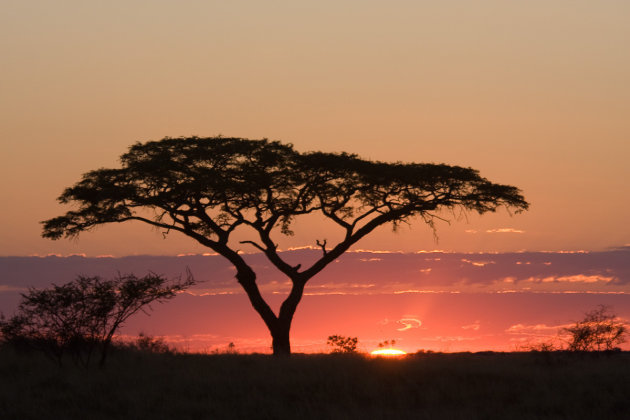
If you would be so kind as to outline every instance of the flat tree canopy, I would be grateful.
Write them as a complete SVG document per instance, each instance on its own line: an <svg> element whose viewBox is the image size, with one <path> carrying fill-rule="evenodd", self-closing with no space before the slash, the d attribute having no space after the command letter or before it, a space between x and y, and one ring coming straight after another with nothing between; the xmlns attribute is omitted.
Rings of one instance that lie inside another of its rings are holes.
<svg viewBox="0 0 630 420"><path fill-rule="evenodd" d="M491 183L474 169L442 164L392 163L364 160L353 154L313 152L299 153L291 145L275 141L217 137L213 138L170 138L133 145L121 158L121 168L96 170L86 173L81 181L64 191L58 201L77 205L76 209L44 222L43 236L52 239L75 236L102 224L138 220L154 226L183 233L228 259L237 269L236 277L272 334L274 354L290 354L289 331L292 319L307 281L381 224L405 223L416 217L433 226L437 211L445 209L472 211L482 214L503 206L517 213L527 209L528 205L517 187ZM272 237L277 230L286 235L292 235L291 227L296 216L317 213L337 224L344 238L335 244L317 241L322 250L321 258L309 266L294 266L283 260ZM269 261L292 281L292 290L276 315L262 297L256 283L256 275L229 241L233 232L242 225L253 229L254 235L246 242L265 254Z"/></svg>

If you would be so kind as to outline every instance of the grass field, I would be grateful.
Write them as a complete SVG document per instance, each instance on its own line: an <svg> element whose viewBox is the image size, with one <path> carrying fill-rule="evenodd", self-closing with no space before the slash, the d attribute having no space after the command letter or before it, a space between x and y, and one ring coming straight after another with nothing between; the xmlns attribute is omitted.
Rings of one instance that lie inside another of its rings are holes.
<svg viewBox="0 0 630 420"><path fill-rule="evenodd" d="M353 419L630 419L630 353L596 354L536 353L419 354L397 360L335 355L296 355L289 359L279 359L264 355L229 355L156 354L127 350L114 352L104 368L83 369L69 363L60 368L38 353L19 353L7 347L0 349L0 419Z"/></svg>

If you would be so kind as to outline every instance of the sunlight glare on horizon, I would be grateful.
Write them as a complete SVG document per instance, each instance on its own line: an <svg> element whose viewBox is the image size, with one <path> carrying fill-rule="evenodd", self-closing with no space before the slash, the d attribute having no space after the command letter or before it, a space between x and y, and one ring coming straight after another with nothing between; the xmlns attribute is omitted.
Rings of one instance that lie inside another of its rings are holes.
<svg viewBox="0 0 630 420"><path fill-rule="evenodd" d="M381 349L375 350L370 353L372 356L385 357L396 357L403 356L407 354L406 352L401 350L390 348L386 349Z"/></svg>

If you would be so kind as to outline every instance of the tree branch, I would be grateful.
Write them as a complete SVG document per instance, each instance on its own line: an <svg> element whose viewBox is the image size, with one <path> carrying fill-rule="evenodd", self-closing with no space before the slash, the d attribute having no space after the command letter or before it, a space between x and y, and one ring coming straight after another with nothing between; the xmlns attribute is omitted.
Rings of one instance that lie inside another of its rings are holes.
<svg viewBox="0 0 630 420"><path fill-rule="evenodd" d="M404 207L404 209L394 210L380 215L369 221L355 232L349 235L332 249L326 253L317 261L307 269L300 273L304 283L322 270L329 264L344 253L353 245L380 225L396 220L402 215L406 213L409 209Z"/></svg>
<svg viewBox="0 0 630 420"><path fill-rule="evenodd" d="M326 247L327 241L325 238L321 243L318 238L315 243L322 249L324 257L327 253Z"/></svg>
<svg viewBox="0 0 630 420"><path fill-rule="evenodd" d="M240 241L241 244L249 244L255 247L261 251L266 253L266 249L260 245L253 241L247 240L243 241Z"/></svg>

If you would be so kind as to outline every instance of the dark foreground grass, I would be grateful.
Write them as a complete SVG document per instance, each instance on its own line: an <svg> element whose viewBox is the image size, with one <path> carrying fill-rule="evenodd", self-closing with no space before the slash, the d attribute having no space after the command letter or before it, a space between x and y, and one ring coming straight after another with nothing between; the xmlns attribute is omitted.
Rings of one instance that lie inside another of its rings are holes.
<svg viewBox="0 0 630 420"><path fill-rule="evenodd" d="M0 419L333 419L630 419L630 353L618 353L605 355L553 353L428 354L395 360L327 355L298 355L288 359L277 359L263 355L187 355L153 354L129 351L115 352L104 369L81 369L70 364L60 368L38 354L19 354L8 348L0 349Z"/></svg>

